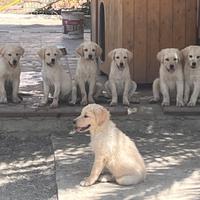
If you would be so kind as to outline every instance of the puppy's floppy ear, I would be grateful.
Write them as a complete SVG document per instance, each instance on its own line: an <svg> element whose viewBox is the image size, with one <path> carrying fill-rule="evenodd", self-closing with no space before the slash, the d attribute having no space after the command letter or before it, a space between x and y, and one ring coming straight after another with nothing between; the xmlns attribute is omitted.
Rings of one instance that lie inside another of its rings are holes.
<svg viewBox="0 0 200 200"><path fill-rule="evenodd" d="M102 48L98 45L96 43L96 56L99 57L101 56L102 52Z"/></svg>
<svg viewBox="0 0 200 200"><path fill-rule="evenodd" d="M177 53L179 61L180 62L184 61L183 60L183 56L182 52L178 49L177 48Z"/></svg>
<svg viewBox="0 0 200 200"><path fill-rule="evenodd" d="M0 50L0 55L4 55L4 50L5 50L3 45L2 47L1 45Z"/></svg>
<svg viewBox="0 0 200 200"><path fill-rule="evenodd" d="M188 51L189 53L190 46L187 47L181 50L182 55L185 59L188 55Z"/></svg>
<svg viewBox="0 0 200 200"><path fill-rule="evenodd" d="M105 108L101 106L101 107L98 108L94 110L96 121L99 126L100 126L105 122L108 120L109 120L110 116L110 115L109 111Z"/></svg>
<svg viewBox="0 0 200 200"><path fill-rule="evenodd" d="M133 59L133 53L127 49L126 50L129 62Z"/></svg>
<svg viewBox="0 0 200 200"><path fill-rule="evenodd" d="M83 45L81 45L76 49L76 53L82 57L84 56Z"/></svg>
<svg viewBox="0 0 200 200"><path fill-rule="evenodd" d="M108 57L112 59L113 61L116 53L115 49L113 50L108 53Z"/></svg>
<svg viewBox="0 0 200 200"><path fill-rule="evenodd" d="M161 62L159 63L163 63L164 58L164 54L162 49L161 51L157 53L157 60Z"/></svg>
<svg viewBox="0 0 200 200"><path fill-rule="evenodd" d="M37 53L41 59L44 59L45 55L45 51L46 49L45 48L41 48Z"/></svg>
<svg viewBox="0 0 200 200"><path fill-rule="evenodd" d="M63 56L64 56L64 52L62 50L58 49L56 50L58 51L56 51L59 59L60 58Z"/></svg>
<svg viewBox="0 0 200 200"><path fill-rule="evenodd" d="M24 47L23 49L20 45L19 47L18 45L17 50L22 57L24 53Z"/></svg>

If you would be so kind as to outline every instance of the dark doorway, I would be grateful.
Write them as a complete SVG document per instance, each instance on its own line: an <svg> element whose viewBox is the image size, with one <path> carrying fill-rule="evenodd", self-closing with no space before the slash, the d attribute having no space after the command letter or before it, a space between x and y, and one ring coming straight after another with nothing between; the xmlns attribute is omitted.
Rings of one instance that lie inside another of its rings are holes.
<svg viewBox="0 0 200 200"><path fill-rule="evenodd" d="M103 51L101 58L102 61L105 61L105 18L104 5L102 2L100 5L99 23L99 44L101 47Z"/></svg>

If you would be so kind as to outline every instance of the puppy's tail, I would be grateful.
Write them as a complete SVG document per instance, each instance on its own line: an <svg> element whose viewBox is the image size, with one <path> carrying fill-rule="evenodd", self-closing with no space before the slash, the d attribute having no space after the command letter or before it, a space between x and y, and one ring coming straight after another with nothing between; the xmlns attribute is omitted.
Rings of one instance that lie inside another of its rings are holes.
<svg viewBox="0 0 200 200"><path fill-rule="evenodd" d="M153 90L153 97L154 98L150 99L150 103L157 103L160 99L160 79L158 78L154 80L152 88Z"/></svg>

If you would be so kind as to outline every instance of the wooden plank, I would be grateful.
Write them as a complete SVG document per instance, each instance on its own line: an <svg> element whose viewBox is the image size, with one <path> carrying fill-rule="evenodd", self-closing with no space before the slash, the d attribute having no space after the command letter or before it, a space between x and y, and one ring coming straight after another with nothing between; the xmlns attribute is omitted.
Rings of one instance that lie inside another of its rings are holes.
<svg viewBox="0 0 200 200"><path fill-rule="evenodd" d="M185 46L192 45L192 44L196 44L197 38L197 0L189 0L191 1L185 0L186 2L186 22L185 26L186 32L186 37Z"/></svg>
<svg viewBox="0 0 200 200"><path fill-rule="evenodd" d="M171 47L172 47L173 41L173 25L172 27L173 22L172 19L173 21L172 14L173 16L172 7L172 0L160 0L160 39L160 49Z"/></svg>
<svg viewBox="0 0 200 200"><path fill-rule="evenodd" d="M158 41L159 35L159 27L160 7L160 0L152 0L147 2L147 81L148 83L152 83L156 77L158 77L159 68L159 64L156 59L156 56L159 50L159 39Z"/></svg>
<svg viewBox="0 0 200 200"><path fill-rule="evenodd" d="M112 1L110 4L108 1L104 0L98 0L98 7L100 10L100 6L102 2L104 6L105 22L105 59L104 64L103 62L100 66L100 70L105 73L109 73L109 66L107 56L108 51L110 44L110 37L111 37L110 33L111 29L110 31L110 25L112 16L110 15L111 11L111 9Z"/></svg>
<svg viewBox="0 0 200 200"><path fill-rule="evenodd" d="M135 51L134 53L133 51L134 47L134 0L130 1L131 0L122 0L124 1L122 11L123 9L123 17L122 21L123 25L123 33L122 40L123 38L122 44L123 42L123 47L129 49L133 54L133 59L134 61L134 57ZM133 61L130 64L130 72L133 79L134 79L134 70Z"/></svg>
<svg viewBox="0 0 200 200"><path fill-rule="evenodd" d="M97 36L98 30L98 0L92 0L91 3L91 18L92 32L91 37L92 41L97 42L98 42L98 34Z"/></svg>
<svg viewBox="0 0 200 200"><path fill-rule="evenodd" d="M185 5L185 0L173 0L173 20L172 18L173 24L173 47L175 47L181 49L185 47L185 28L185 9L186 3Z"/></svg>
<svg viewBox="0 0 200 200"><path fill-rule="evenodd" d="M123 13L123 17L122 21L123 25L122 24L123 30L122 43L124 48L126 48L133 53L133 60L134 60L133 44L134 42L133 38L134 32L134 1L126 0L124 0L123 3L123 9L122 7ZM130 64L130 70L131 76L134 80L134 69L133 62L132 60Z"/></svg>
<svg viewBox="0 0 200 200"><path fill-rule="evenodd" d="M116 32L118 33L117 36L117 47L122 47L122 40L123 26L122 24L123 20L122 22L123 16L122 7L124 3L124 0L118 0L118 3L115 3L115 17L117 17L117 21L116 19L115 24L116 25L115 30L119 30ZM114 17L113 19L115 19Z"/></svg>
<svg viewBox="0 0 200 200"><path fill-rule="evenodd" d="M134 45L135 58L134 61L134 72L135 70L134 78L137 83L142 83L146 82L146 74L147 54L147 25L146 27L147 21L147 16L146 12L147 8L147 0L139 1L141 0L135 0L135 5L134 3L135 9L134 16L135 20L134 37L135 44Z"/></svg>

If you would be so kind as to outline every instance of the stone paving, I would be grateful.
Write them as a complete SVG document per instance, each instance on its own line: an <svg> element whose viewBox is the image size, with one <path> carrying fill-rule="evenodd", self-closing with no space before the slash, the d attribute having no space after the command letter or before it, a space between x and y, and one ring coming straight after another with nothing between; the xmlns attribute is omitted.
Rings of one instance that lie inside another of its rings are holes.
<svg viewBox="0 0 200 200"><path fill-rule="evenodd" d="M82 40L67 40L62 33L62 28L60 19L50 19L40 16L8 16L4 15L0 17L0 41L2 45L5 42L19 43L27 50L22 60L22 80L20 88L21 92L25 93L24 100L21 104L17 105L12 104L0 106L0 200L108 200L112 199L121 200L198 200L200 199L200 146L199 137L200 131L199 116L183 116L165 115L159 105L151 105L147 103L151 94L151 90L139 90L139 95L142 102L138 105L132 105L130 109L119 107L112 118L117 125L121 129L135 141L141 153L144 157L148 172L147 177L145 182L135 186L124 187L116 185L115 183L98 183L88 188L83 188L78 185L80 181L89 174L92 164L93 158L89 144L89 138L87 134L72 134L73 127L72 120L80 111L81 107L75 107L71 108L66 105L54 110L44 109L46 115L41 110L37 110L33 105L39 101L42 94L41 76L40 72L41 66L39 59L36 53L39 48L48 44L64 44L67 48L69 53L68 58L72 72L75 68L76 64L76 57L74 53L75 48ZM86 41L90 38L90 34L86 33L85 37ZM73 111L73 116L68 114ZM62 62L67 62L64 58Z"/></svg>

